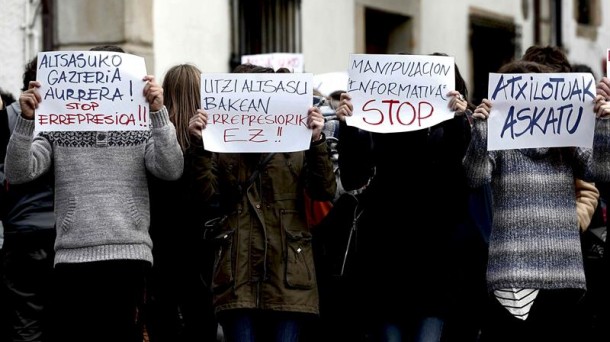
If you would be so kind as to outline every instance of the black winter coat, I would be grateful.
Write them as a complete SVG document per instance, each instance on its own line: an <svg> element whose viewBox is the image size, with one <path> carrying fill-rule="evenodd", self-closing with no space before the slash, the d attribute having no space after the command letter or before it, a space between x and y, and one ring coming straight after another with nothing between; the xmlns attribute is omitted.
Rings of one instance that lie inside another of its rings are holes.
<svg viewBox="0 0 610 342"><path fill-rule="evenodd" d="M364 207L359 227L358 246L358 283L363 286L360 292L364 299L366 310L380 319L388 319L392 317L423 316L443 316L446 310L451 286L447 278L449 265L448 245L458 224L464 221L467 214L467 186L461 164L469 138L469 125L466 117L457 117L429 128L416 131L396 133L370 133L342 124L339 141L339 161L341 181L346 190L360 188L375 173L361 201Z"/></svg>

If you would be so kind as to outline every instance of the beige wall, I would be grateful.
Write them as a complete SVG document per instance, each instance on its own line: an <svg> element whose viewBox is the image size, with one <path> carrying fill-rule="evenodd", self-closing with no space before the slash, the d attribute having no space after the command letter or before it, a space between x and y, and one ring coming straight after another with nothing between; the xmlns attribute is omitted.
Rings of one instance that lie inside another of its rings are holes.
<svg viewBox="0 0 610 342"><path fill-rule="evenodd" d="M456 62L469 86L473 83L469 34L469 17L471 13L477 13L494 18L504 20L508 19L519 27L521 31L522 51L533 43L533 0L527 1L529 16L527 20L523 19L522 0L504 1L472 0L465 1L445 0L428 0L422 2L421 14L422 20L421 53L444 52L455 57Z"/></svg>
<svg viewBox="0 0 610 342"><path fill-rule="evenodd" d="M228 72L231 49L231 28L229 0L55 0L56 16L55 41L60 49L86 49L99 44L119 44L130 52L145 56L149 72L154 73L160 78L170 66L180 63L194 63L206 72ZM493 17L508 18L521 28L522 51L533 43L533 0L301 0L302 12L302 44L306 72L321 73L346 70L349 53L364 51L364 8L369 7L410 17L411 51L423 54L435 51L442 51L454 56L466 79L471 80L469 33L469 13L483 12ZM0 49L0 87L7 88L14 93L20 88L21 76L27 53L31 55L40 49L40 42L36 43L36 32L32 32L30 41L26 43L26 33L23 29L25 0L3 0L0 15L0 32L9 48ZM610 1L600 0L601 10L595 40L577 35L577 28L573 14L575 0L563 0L563 41L571 61L589 64L601 76L601 60L610 44ZM527 4L529 11L529 19L523 17L522 4Z"/></svg>
<svg viewBox="0 0 610 342"><path fill-rule="evenodd" d="M610 46L610 1L604 0L598 1L601 8L599 15L600 24L595 29L595 38L577 35L577 24L574 17L573 11L574 0L563 0L564 4L563 15L563 26L564 46L568 53L568 57L572 63L582 63L591 67L594 71L598 79L606 75L606 70L602 69L602 60L606 55L606 51Z"/></svg>
<svg viewBox="0 0 610 342"><path fill-rule="evenodd" d="M302 0L302 29L303 35L302 44L305 72L322 73L347 70L348 54L355 52L355 29L354 0Z"/></svg>
<svg viewBox="0 0 610 342"><path fill-rule="evenodd" d="M230 47L231 40L229 0L186 1L180 0L156 0L154 4L154 26L155 34L154 47L157 73L160 78L173 65L185 63L193 63L204 72L229 72Z"/></svg>
<svg viewBox="0 0 610 342"><path fill-rule="evenodd" d="M529 20L524 20L522 13L522 0L502 1L473 0L351 0L303 0L303 18L316 17L316 20L303 20L303 49L307 71L317 73L345 70L349 53L363 53L365 46L365 28L364 15L366 7L410 17L411 42L409 47L393 48L398 51L410 51L417 54L426 54L434 52L444 52L456 57L456 61L466 80L471 80L472 68L470 64L469 29L469 16L472 11L486 12L492 17L497 16L504 19L508 18L521 28L523 47L531 45L533 37L533 0L527 1L529 12ZM333 45L322 54L317 52L324 45ZM320 44L321 36L324 42Z"/></svg>
<svg viewBox="0 0 610 342"><path fill-rule="evenodd" d="M35 11L36 5L28 1L8 0L0 0L0 37L2 37L2 46L0 49L0 88L10 93L17 99L21 91L22 83L22 77L25 64L31 60L41 48L42 44L42 37L40 13Z"/></svg>
<svg viewBox="0 0 610 342"><path fill-rule="evenodd" d="M155 66L153 50L153 0L115 0L93 1L69 0L56 0L56 30L55 41L58 50L86 50L96 45L112 44L120 46L128 52L141 56L145 58L148 73L155 74Z"/></svg>

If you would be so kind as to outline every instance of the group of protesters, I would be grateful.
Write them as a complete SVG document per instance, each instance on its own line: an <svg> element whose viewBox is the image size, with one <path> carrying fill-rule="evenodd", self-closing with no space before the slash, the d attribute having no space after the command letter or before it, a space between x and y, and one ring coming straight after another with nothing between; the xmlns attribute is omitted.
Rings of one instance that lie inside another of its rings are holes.
<svg viewBox="0 0 610 342"><path fill-rule="evenodd" d="M288 70L241 63L225 78L237 94L240 79L292 95L280 101L280 112L299 119L284 121L272 117L270 102L245 97L252 106L221 106L203 87L205 76L195 64L178 64L167 70L161 83L151 74L131 81L118 69L101 78L102 83L127 82L126 90L117 89L98 101L111 106L118 100L132 101L141 90L142 103L133 115L118 108L107 115L124 116L135 129L123 129L113 122L83 122L86 127L75 130L66 127L80 122L43 120L42 115L58 115L48 105L59 101L73 117L95 115L99 102L62 100L43 92L38 56L25 66L22 91L17 100L8 96L0 104L0 217L5 234L0 259L0 341L152 341L283 341L483 341L602 341L610 339L610 291L591 291L609 285L606 257L601 268L591 268L582 239L603 209L610 173L610 79L576 72L561 49L550 46L531 46L522 57L497 69L496 91L476 105L469 101L468 87L454 59L445 54L359 56L351 82L328 98L336 129L338 159L334 164L328 118L312 100L305 81ZM262 113L277 130L276 142L288 138L276 150L268 146L260 120L249 121L246 139L235 129L212 141L218 123L236 124L213 114L220 110L230 114ZM111 44L60 57L41 54L48 61L114 60L117 68L132 55ZM367 87L351 88L352 84L383 84L383 76L403 69L405 74L390 81L399 89L421 86L419 92L401 92L402 100L388 100L389 93L367 93ZM543 95L524 96L525 87L544 86L562 77L572 86L556 102L540 105ZM312 226L304 204L308 198L335 205L324 219ZM451 85L412 83L442 73ZM339 273L329 267L331 253L342 255ZM86 82L64 79L75 91ZM375 103L388 104L388 113L374 107ZM436 66L415 74L418 65ZM406 95L418 98L418 105L404 100ZM337 230L346 223L346 239Z"/></svg>

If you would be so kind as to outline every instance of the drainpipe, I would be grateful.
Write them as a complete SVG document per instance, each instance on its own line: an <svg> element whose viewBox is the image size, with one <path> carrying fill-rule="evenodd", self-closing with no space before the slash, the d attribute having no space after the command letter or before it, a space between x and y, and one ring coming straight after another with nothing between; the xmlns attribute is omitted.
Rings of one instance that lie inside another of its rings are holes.
<svg viewBox="0 0 610 342"><path fill-rule="evenodd" d="M22 30L24 30L24 64L27 64L30 59L29 55L30 29L28 23L29 15L30 17L29 10L29 1L24 1L24 18L23 23L21 27Z"/></svg>
<svg viewBox="0 0 610 342"><path fill-rule="evenodd" d="M540 44L541 42L541 22L540 17L541 13L540 8L540 0L534 0L533 7L533 11L534 33L534 43L536 44Z"/></svg>
<svg viewBox="0 0 610 342"><path fill-rule="evenodd" d="M562 0L556 0L554 1L555 19L555 33L556 47L563 48L562 26Z"/></svg>
<svg viewBox="0 0 610 342"><path fill-rule="evenodd" d="M40 11L41 2L39 1L33 5L33 0L28 0L24 2L24 19L21 28L24 32L24 64L27 64L33 57L32 51L38 52L40 45L40 34L39 30L35 29L36 23L37 18ZM36 6L32 14L31 8Z"/></svg>

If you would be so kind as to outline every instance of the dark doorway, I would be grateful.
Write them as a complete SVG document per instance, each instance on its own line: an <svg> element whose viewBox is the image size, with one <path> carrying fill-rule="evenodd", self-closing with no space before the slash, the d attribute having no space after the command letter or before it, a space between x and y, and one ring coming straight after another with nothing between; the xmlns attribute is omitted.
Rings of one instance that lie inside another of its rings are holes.
<svg viewBox="0 0 610 342"><path fill-rule="evenodd" d="M488 17L474 15L470 15L470 44L472 52L473 79L471 100L473 104L478 105L482 99L487 97L488 89L488 74L491 72L497 72L500 67L506 63L512 61L519 53L516 47L520 46L518 41L519 37L517 33L515 24L511 22L492 19Z"/></svg>
<svg viewBox="0 0 610 342"><path fill-rule="evenodd" d="M393 13L381 11L369 8L365 8L365 30L366 54L382 54L391 53L410 52L411 48L411 25L409 17Z"/></svg>

